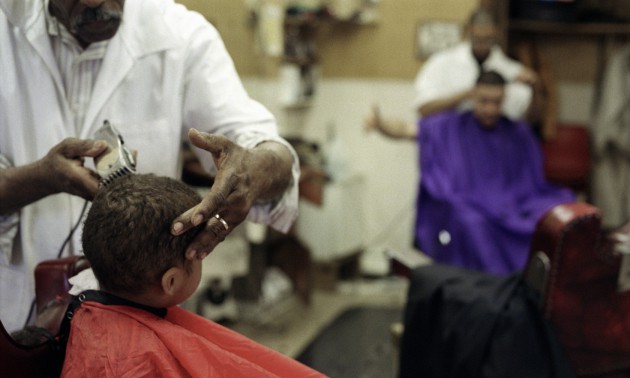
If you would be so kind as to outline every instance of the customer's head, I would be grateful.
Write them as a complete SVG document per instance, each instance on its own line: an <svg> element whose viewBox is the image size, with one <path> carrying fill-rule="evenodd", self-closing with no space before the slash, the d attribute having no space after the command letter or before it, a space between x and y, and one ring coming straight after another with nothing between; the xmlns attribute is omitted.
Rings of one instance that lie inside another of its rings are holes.
<svg viewBox="0 0 630 378"><path fill-rule="evenodd" d="M483 62L489 55L492 47L496 44L497 36L497 26L494 17L490 11L483 8L479 8L472 13L467 24L469 37L471 42L472 50L474 56L479 62Z"/></svg>
<svg viewBox="0 0 630 378"><path fill-rule="evenodd" d="M160 307L164 307L180 303L190 296L199 284L201 272L201 259L187 260L184 251L203 226L179 236L171 236L170 225L176 216L199 203L201 197L185 184L174 179L146 174L124 176L115 180L96 194L85 222L82 239L84 252L103 290L128 299L137 300L142 297L141 303Z"/></svg>
<svg viewBox="0 0 630 378"><path fill-rule="evenodd" d="M502 106L504 97L506 80L501 75L494 71L488 71L480 73L475 86L473 90L473 111L476 119L485 127L491 127L495 126L497 122L502 115Z"/></svg>

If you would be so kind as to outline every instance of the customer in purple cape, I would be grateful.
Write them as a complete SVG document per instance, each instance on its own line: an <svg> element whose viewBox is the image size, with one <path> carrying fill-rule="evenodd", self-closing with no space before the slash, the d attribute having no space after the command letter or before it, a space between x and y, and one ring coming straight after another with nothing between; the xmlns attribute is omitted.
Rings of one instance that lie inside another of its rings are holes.
<svg viewBox="0 0 630 378"><path fill-rule="evenodd" d="M542 152L538 141L527 124L510 120L501 113L505 81L497 72L481 72L473 91L473 110L463 112L447 111L423 118L415 125L399 121L382 119L375 107L364 122L367 129L375 129L392 138L404 138L418 141L420 152L420 177L415 228L415 246L438 262L455 265L499 275L506 275L524 268L529 252L530 241L538 220L555 205L575 201L575 197L570 190L548 183L544 178Z"/></svg>

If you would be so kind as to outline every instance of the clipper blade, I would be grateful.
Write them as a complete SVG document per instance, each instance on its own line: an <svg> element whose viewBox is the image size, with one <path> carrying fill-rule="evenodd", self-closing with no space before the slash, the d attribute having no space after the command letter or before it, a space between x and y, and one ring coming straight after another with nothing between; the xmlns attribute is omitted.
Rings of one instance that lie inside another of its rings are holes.
<svg viewBox="0 0 630 378"><path fill-rule="evenodd" d="M103 125L95 134L95 138L107 141L108 145L108 149L103 153L94 159L96 171L101 176L101 184L105 186L109 185L115 179L135 172L135 160L131 152L124 146L124 142L122 137L114 127L106 120Z"/></svg>

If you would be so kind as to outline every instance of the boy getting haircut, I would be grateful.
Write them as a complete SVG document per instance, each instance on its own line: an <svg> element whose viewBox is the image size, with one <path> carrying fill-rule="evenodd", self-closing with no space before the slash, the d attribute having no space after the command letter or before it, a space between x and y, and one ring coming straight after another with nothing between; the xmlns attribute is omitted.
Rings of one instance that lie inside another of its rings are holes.
<svg viewBox="0 0 630 378"><path fill-rule="evenodd" d="M177 306L196 291L201 275L201 259L185 259L185 250L197 234L205 227L205 223L179 236L171 235L170 229L173 219L183 212L199 203L200 199L196 192L185 184L174 179L149 175L136 174L118 178L97 193L84 225L83 238L84 252L102 289L82 291L73 302L68 312L70 320L65 358L61 376L65 378L92 376L255 377L324 377L320 373L296 361L209 320L187 311Z"/></svg>
<svg viewBox="0 0 630 378"><path fill-rule="evenodd" d="M151 304L137 299L160 287L163 275L174 267L183 268L186 272L191 273L193 262L186 259L184 253L186 248L202 228L202 226L176 237L170 234L171 221L178 215L197 204L202 199L194 190L182 182L171 178L157 176L150 174L136 174L119 178L99 191L95 197L85 222L82 240L85 255L89 261L102 290L118 296L154 306L165 305L160 303Z"/></svg>

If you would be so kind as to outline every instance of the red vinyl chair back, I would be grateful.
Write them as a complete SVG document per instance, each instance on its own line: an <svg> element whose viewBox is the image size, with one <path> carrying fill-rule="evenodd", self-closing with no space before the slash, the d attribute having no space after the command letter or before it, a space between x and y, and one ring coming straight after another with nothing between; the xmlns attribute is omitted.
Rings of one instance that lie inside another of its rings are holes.
<svg viewBox="0 0 630 378"><path fill-rule="evenodd" d="M46 261L37 265L35 272L36 300L37 316L36 325L46 329L53 335L57 334L70 299L68 292L70 286L68 279L90 265L84 257L73 256L64 258ZM50 344L46 343L34 346L24 346L15 341L0 322L0 375L8 377L27 377L31 378L50 377L59 377L63 363L58 353L52 349Z"/></svg>
<svg viewBox="0 0 630 378"><path fill-rule="evenodd" d="M59 377L63 361L59 361L57 354L53 353L48 344L44 344L32 347L24 346L16 343L0 322L0 368L2 372L2 376L11 377L27 377L32 378Z"/></svg>
<svg viewBox="0 0 630 378"><path fill-rule="evenodd" d="M621 261L620 255L614 252L615 243L630 239L630 232L627 228L605 235L601 228L601 215L598 209L585 203L573 203L554 207L539 223L532 240L530 260L525 272L528 281L542 293L542 310L546 318L550 320L569 359L579 377L607 377L630 376L630 291L619 291L617 283Z"/></svg>

